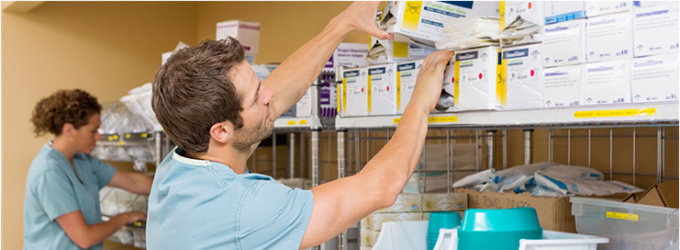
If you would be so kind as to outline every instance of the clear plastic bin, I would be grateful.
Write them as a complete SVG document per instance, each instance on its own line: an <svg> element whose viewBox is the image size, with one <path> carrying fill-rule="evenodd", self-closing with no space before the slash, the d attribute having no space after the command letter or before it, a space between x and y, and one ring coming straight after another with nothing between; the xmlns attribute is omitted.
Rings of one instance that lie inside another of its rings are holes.
<svg viewBox="0 0 680 250"><path fill-rule="evenodd" d="M645 250L678 249L678 209L625 203L619 201L602 199L571 197L572 213L575 217L577 233L604 236L610 238L610 243L600 245L599 249L624 250L628 249Z"/></svg>

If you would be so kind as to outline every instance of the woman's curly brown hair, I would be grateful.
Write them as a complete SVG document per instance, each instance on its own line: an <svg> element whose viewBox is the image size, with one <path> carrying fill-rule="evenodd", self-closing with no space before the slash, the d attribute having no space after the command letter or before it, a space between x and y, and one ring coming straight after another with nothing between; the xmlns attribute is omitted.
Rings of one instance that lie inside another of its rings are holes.
<svg viewBox="0 0 680 250"><path fill-rule="evenodd" d="M42 99L36 105L30 120L34 126L34 133L36 137L48 133L58 136L61 134L63 126L67 123L71 124L77 129L87 124L92 115L101 113L101 105L98 103L97 98L82 90L78 89L73 90L59 90L50 96Z"/></svg>

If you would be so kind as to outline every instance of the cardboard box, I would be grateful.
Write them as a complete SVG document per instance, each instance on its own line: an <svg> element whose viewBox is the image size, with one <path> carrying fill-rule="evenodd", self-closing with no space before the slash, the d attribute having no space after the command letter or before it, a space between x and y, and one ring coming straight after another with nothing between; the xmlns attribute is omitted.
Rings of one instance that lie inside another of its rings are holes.
<svg viewBox="0 0 680 250"><path fill-rule="evenodd" d="M499 209L521 207L532 207L536 209L540 225L545 230L559 231L566 232L571 232L575 233L575 222L574 218L571 214L571 204L568 197L534 197L527 193L518 194L510 193L480 192L468 189L456 189L455 193L463 193L468 195L468 208Z"/></svg>
<svg viewBox="0 0 680 250"><path fill-rule="evenodd" d="M641 58L636 58L632 60L631 75L631 88L632 100L634 103L645 102L671 101L678 101L679 90L678 82L680 82L679 71L678 54L665 54Z"/></svg>
<svg viewBox="0 0 680 250"><path fill-rule="evenodd" d="M295 105L296 112L295 117L311 117L313 107L312 94L312 90L313 86L306 90L304 94L301 98Z"/></svg>
<svg viewBox="0 0 680 250"><path fill-rule="evenodd" d="M335 80L335 72L331 73L329 72L322 72L321 79L321 83L319 87L319 106L320 117L337 117L337 108L338 100L336 99L338 95Z"/></svg>
<svg viewBox="0 0 680 250"><path fill-rule="evenodd" d="M584 1L545 1L544 4L545 25L551 24L573 20L577 19L586 18L586 13Z"/></svg>
<svg viewBox="0 0 680 250"><path fill-rule="evenodd" d="M583 87L584 92L583 97L583 105L616 104L627 103L631 103L630 84L630 60L619 60L617 61L611 61L596 63L590 63L586 65L586 80Z"/></svg>
<svg viewBox="0 0 680 250"><path fill-rule="evenodd" d="M430 1L386 1L378 20L379 26L388 32L395 35L395 41L405 42L414 41L434 47L434 42L439 40L443 37L442 28L447 21L453 18L488 16L498 17L499 13L499 2L495 1L486 2L484 1L462 1L456 2L448 1L444 2Z"/></svg>
<svg viewBox="0 0 680 250"><path fill-rule="evenodd" d="M342 107L341 114L344 116L364 116L368 115L368 72L366 67L360 67L362 68L350 69L344 69L342 73L343 77L342 92Z"/></svg>
<svg viewBox="0 0 680 250"><path fill-rule="evenodd" d="M500 1L500 29L501 31L518 18L521 18L527 21L542 27L544 26L544 11L543 2L539 1ZM535 43L540 43L543 39L543 29L541 29L540 33L531 36L527 36L520 40L513 41L501 40L501 47L505 47Z"/></svg>
<svg viewBox="0 0 680 250"><path fill-rule="evenodd" d="M631 194L625 198L624 198L623 202L629 203L633 203L645 205L659 206L673 208L678 208L678 203L679 191L678 193L679 182L675 180L674 180L656 184L648 189L644 192Z"/></svg>
<svg viewBox="0 0 680 250"><path fill-rule="evenodd" d="M500 48L492 46L481 48L456 52L455 59L455 75L460 76L455 79L454 88L454 110L460 111L467 110L487 110L500 108L505 99L505 87L503 84L504 73L500 59L501 55Z"/></svg>
<svg viewBox="0 0 680 250"><path fill-rule="evenodd" d="M674 53L678 53L679 31L679 19L680 19L678 2L669 2L651 7L639 8L635 10L634 25L634 53L635 57L639 57L658 54Z"/></svg>
<svg viewBox="0 0 680 250"><path fill-rule="evenodd" d="M250 54L254 57L259 51L259 39L260 23L256 22L248 22L237 20L230 20L217 23L216 36L216 40L224 39L228 37L232 37L238 40L242 45L246 53Z"/></svg>
<svg viewBox="0 0 680 250"><path fill-rule="evenodd" d="M328 72L330 73L335 72L335 67L364 67L369 65L366 59L366 56L369 50L367 44L357 43L341 43L335 50L333 54L328 61L324 67L323 72Z"/></svg>
<svg viewBox="0 0 680 250"><path fill-rule="evenodd" d="M292 178L288 179L277 179L276 181L282 184L291 188L296 188L303 189L307 190L312 188L312 181L308 179L296 178Z"/></svg>
<svg viewBox="0 0 680 250"><path fill-rule="evenodd" d="M585 1L586 16L589 18L604 15L615 13L624 12L630 11L633 7L633 1Z"/></svg>
<svg viewBox="0 0 680 250"><path fill-rule="evenodd" d="M511 48L505 48L502 50L503 62L503 66L506 72L507 100L504 104L506 109L520 109L543 108L543 75L542 50L542 44L536 44Z"/></svg>
<svg viewBox="0 0 680 250"><path fill-rule="evenodd" d="M423 60L418 60L416 61L397 63L396 67L397 69L397 108L398 106L397 114L403 114L403 112L410 100L416 83L418 73L422 67Z"/></svg>
<svg viewBox="0 0 680 250"><path fill-rule="evenodd" d="M632 21L633 17L631 12L615 14L591 18L587 19L586 40L586 59L587 63L614 60L629 59L633 57L633 28Z"/></svg>
<svg viewBox="0 0 680 250"><path fill-rule="evenodd" d="M397 114L397 88L396 63L391 63L389 64L370 66L368 68L368 115L392 115Z"/></svg>
<svg viewBox="0 0 680 250"><path fill-rule="evenodd" d="M464 211L467 207L467 195L459 193L415 193L411 194L403 193L397 197L397 199L391 207L380 209L374 213L401 212L424 212L447 211Z"/></svg>
<svg viewBox="0 0 680 250"><path fill-rule="evenodd" d="M544 67L550 67L572 65L586 63L585 58L586 44L585 46L586 36L585 28L586 22L585 18L571 21L557 23L545 26L544 30L543 57Z"/></svg>
<svg viewBox="0 0 680 250"><path fill-rule="evenodd" d="M581 105L582 99L582 85L585 80L585 65L576 65L574 66L568 66L544 69L544 97L545 107L556 107L577 106Z"/></svg>
<svg viewBox="0 0 680 250"><path fill-rule="evenodd" d="M401 42L390 40L381 40L371 36L371 49L366 57L368 64L375 65L396 62L403 62L416 60L425 58L431 53L436 51L436 48L426 45L413 42Z"/></svg>

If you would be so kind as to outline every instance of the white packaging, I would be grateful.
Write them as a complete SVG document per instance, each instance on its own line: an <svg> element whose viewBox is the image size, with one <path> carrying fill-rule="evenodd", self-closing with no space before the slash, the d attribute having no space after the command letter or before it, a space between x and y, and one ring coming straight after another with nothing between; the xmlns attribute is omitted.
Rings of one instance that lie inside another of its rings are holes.
<svg viewBox="0 0 680 250"><path fill-rule="evenodd" d="M396 63L391 63L389 64L370 66L368 68L368 83L367 83L369 92L368 95L368 115L392 115L397 114L397 90Z"/></svg>
<svg viewBox="0 0 680 250"><path fill-rule="evenodd" d="M632 12L625 12L616 14L602 16L587 19L586 38L586 60L588 63L612 60L631 59L633 55L633 45Z"/></svg>
<svg viewBox="0 0 680 250"><path fill-rule="evenodd" d="M446 97L442 98L441 96L439 102L438 100L438 105L446 106L440 109L436 109L431 112L435 113L440 112L445 112L454 111L453 105L455 100L454 96L455 90L455 82L457 78L457 71L455 65L455 61L456 59L454 55L451 59L447 65L444 72L444 77L442 87L442 95Z"/></svg>
<svg viewBox="0 0 680 250"><path fill-rule="evenodd" d="M257 22L246 22L238 20L231 20L217 23L216 36L216 40L220 40L228 37L232 37L238 40L242 44L244 49L246 52L254 55L258 53L259 44L259 40L260 24Z"/></svg>
<svg viewBox="0 0 680 250"><path fill-rule="evenodd" d="M434 47L434 43L443 37L442 25L452 18L487 16L499 17L499 1L460 1L456 2L452 1L441 2L431 1L386 1L379 20L379 25L388 32L395 35L395 40L400 41L404 41L413 40Z"/></svg>
<svg viewBox="0 0 680 250"><path fill-rule="evenodd" d="M301 98L295 105L296 113L295 117L311 117L312 109L312 101L311 86L310 89L309 87Z"/></svg>
<svg viewBox="0 0 680 250"><path fill-rule="evenodd" d="M584 1L545 1L544 4L544 9L545 25L573 20L575 19L586 18L586 14Z"/></svg>
<svg viewBox="0 0 680 250"><path fill-rule="evenodd" d="M545 107L554 107L579 106L582 100L582 84L584 81L584 75L585 65L576 65L574 66L569 66L550 68L544 68L544 99Z"/></svg>
<svg viewBox="0 0 680 250"><path fill-rule="evenodd" d="M611 61L596 63L592 63L586 64L585 82L583 88L583 105L614 104L631 103L630 80L630 60L619 60L617 61Z"/></svg>
<svg viewBox="0 0 680 250"><path fill-rule="evenodd" d="M678 54L665 54L663 55L653 56L641 58L636 58L632 60L631 73L631 86L632 100L634 103L643 102L671 101L678 101L679 90L678 82L680 82L679 75L679 71Z"/></svg>
<svg viewBox="0 0 680 250"><path fill-rule="evenodd" d="M585 42L586 34L585 29L586 19L580 19L566 22L557 23L545 26L544 30L543 57L544 67L550 67L580 64L585 63L585 53L586 49Z"/></svg>
<svg viewBox="0 0 680 250"><path fill-rule="evenodd" d="M658 5L670 2L668 1L633 1L633 6L638 8L645 7L649 7Z"/></svg>
<svg viewBox="0 0 680 250"><path fill-rule="evenodd" d="M343 116L366 116L368 113L368 74L366 66L361 68L351 69L344 69L342 73L343 77L342 94L342 112Z"/></svg>
<svg viewBox="0 0 680 250"><path fill-rule="evenodd" d="M505 28L519 17L527 21L542 27L544 26L544 11L543 2L539 1L502 1L500 5L500 16L505 18L500 20L501 30ZM504 39L502 47L511 46L541 42L543 39L543 32L542 28L540 33L525 37L521 40L513 41L509 44Z"/></svg>
<svg viewBox="0 0 680 250"><path fill-rule="evenodd" d="M368 66L366 59L367 54L369 49L366 44L358 43L341 43L335 50L333 54L324 67L323 72L335 72L335 67L363 67Z"/></svg>
<svg viewBox="0 0 680 250"><path fill-rule="evenodd" d="M501 82L502 76L502 69L499 58L500 51L498 47L492 46L488 47L457 52L455 56L455 70L457 77L454 86L454 109L459 111L468 110L483 110L496 109L500 107L502 102L501 97L497 91L497 82Z"/></svg>
<svg viewBox="0 0 680 250"><path fill-rule="evenodd" d="M621 12L626 12L631 10L633 5L633 1L585 1L586 17L590 18L598 16L603 15Z"/></svg>
<svg viewBox="0 0 680 250"><path fill-rule="evenodd" d="M502 50L503 60L503 64L507 78L507 94L505 106L506 109L524 109L539 108L543 107L543 68L541 52L543 47L540 43L534 45L530 45L511 48L505 48Z"/></svg>
<svg viewBox="0 0 680 250"><path fill-rule="evenodd" d="M673 1L651 7L639 8L635 10L634 25L634 56L639 57L658 54L671 53L678 53L679 31L679 6L677 1Z"/></svg>
<svg viewBox="0 0 680 250"><path fill-rule="evenodd" d="M397 108L398 106L397 114L402 114L410 100L414 89L419 71L422 68L423 60L417 60L417 61L397 63L396 67L397 69Z"/></svg>
<svg viewBox="0 0 680 250"><path fill-rule="evenodd" d="M390 40L380 40L375 37L371 36L371 49L366 57L368 64L373 65L397 62L403 62L416 60L425 58L430 54L436 51L437 48L426 45L413 42L401 42Z"/></svg>

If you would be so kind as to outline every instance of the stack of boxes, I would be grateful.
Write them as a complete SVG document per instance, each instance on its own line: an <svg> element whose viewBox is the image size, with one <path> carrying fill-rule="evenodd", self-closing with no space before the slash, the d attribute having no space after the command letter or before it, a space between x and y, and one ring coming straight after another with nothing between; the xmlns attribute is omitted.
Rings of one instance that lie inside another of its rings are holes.
<svg viewBox="0 0 680 250"><path fill-rule="evenodd" d="M216 40L226 39L228 37L232 37L238 40L242 45L245 51L245 55L246 61L251 64L255 64L255 58L259 50L259 38L260 24L257 22L249 22L238 20L231 20L217 23L216 28Z"/></svg>
<svg viewBox="0 0 680 250"><path fill-rule="evenodd" d="M395 202L393 206L379 210L369 215L360 221L360 225L361 249L371 249L374 245L380 235L383 223L393 221L405 221L428 220L431 212L442 211L457 211L461 213L461 218L467 206L467 194L457 193L428 193L424 194L400 194Z"/></svg>

